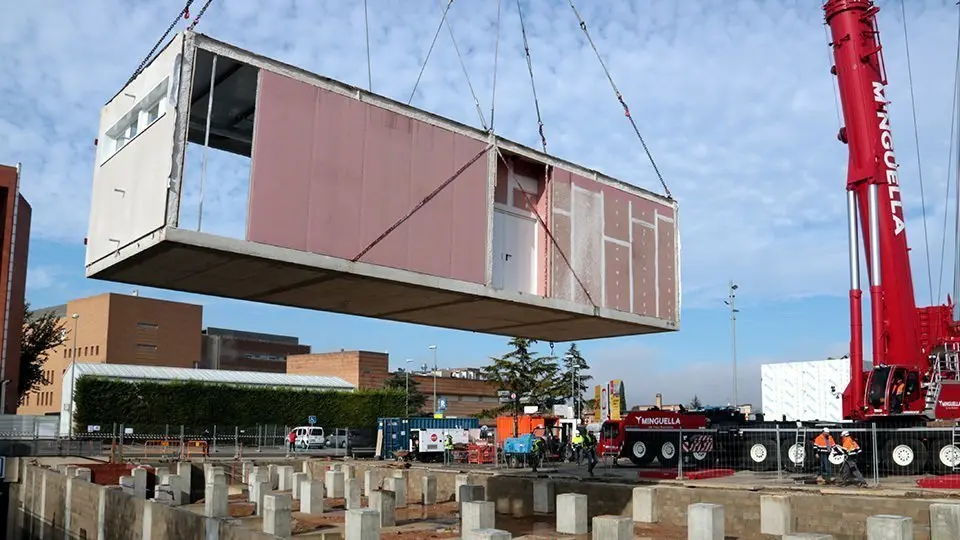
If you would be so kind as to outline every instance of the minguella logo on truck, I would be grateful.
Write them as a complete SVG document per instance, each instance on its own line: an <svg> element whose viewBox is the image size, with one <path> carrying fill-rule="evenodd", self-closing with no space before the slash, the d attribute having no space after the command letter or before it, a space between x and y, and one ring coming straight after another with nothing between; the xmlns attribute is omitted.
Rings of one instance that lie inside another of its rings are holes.
<svg viewBox="0 0 960 540"><path fill-rule="evenodd" d="M676 417L638 417L638 424L643 425L666 426L680 425L680 419Z"/></svg>

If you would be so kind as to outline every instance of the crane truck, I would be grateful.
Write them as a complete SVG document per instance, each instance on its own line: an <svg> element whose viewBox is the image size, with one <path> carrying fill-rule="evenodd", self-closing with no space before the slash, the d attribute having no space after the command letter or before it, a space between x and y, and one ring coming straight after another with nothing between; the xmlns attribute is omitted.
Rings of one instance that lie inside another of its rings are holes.
<svg viewBox="0 0 960 540"><path fill-rule="evenodd" d="M929 469L942 474L960 469L960 437L956 428L960 410L960 312L949 296L943 305L918 307L914 294L898 165L894 149L886 89L887 81L876 15L879 9L872 0L827 0L822 7L831 37L832 75L836 77L843 122L837 138L849 148L846 188L849 244L850 380L842 394L843 428L857 434L868 453L876 452L879 466L896 474L916 474ZM812 463L812 438L820 431L818 422L780 422L749 419L735 410L724 409L705 412L646 411L630 413L623 420L606 422L601 429L601 450L645 466L656 459L664 466L675 466L681 446L694 465L712 463L711 455L736 455L747 468L766 471L775 467L779 454L790 467L804 467ZM872 367L865 369L864 362L861 272L861 235L866 264L866 280L869 287ZM876 438L876 445L864 444Z"/></svg>

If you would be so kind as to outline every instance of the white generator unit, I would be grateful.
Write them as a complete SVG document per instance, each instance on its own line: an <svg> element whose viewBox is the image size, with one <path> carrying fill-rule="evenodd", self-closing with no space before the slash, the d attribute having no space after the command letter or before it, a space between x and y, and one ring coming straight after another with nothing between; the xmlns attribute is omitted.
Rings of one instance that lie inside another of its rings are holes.
<svg viewBox="0 0 960 540"><path fill-rule="evenodd" d="M411 452L415 449L415 445L419 443L417 450L420 454L434 453L432 452L443 453L445 446L445 438L448 433L451 437L454 444L469 444L470 440L469 430L463 429L411 429L410 448Z"/></svg>
<svg viewBox="0 0 960 540"><path fill-rule="evenodd" d="M814 421L839 422L843 421L841 395L850 381L850 361L844 358L813 361L766 364L761 366L761 397L764 419L768 421Z"/></svg>

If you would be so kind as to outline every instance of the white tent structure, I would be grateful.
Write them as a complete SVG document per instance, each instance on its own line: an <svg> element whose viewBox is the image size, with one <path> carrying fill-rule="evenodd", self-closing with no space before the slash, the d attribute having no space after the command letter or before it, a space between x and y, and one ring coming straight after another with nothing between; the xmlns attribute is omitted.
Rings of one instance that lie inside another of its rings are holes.
<svg viewBox="0 0 960 540"><path fill-rule="evenodd" d="M69 436L73 415L73 398L76 386L76 381L83 377L95 377L130 382L148 381L153 382L179 382L194 381L214 385L231 385L241 387L263 387L323 391L333 390L344 391L352 391L356 388L348 382L338 377L283 374L258 372L198 369L98 363L84 363L74 362L64 371L59 430L61 436Z"/></svg>

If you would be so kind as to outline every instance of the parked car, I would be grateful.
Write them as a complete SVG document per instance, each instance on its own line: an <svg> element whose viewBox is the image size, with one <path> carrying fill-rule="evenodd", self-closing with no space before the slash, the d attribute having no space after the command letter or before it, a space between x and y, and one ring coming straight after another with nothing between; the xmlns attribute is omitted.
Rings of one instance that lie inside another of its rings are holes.
<svg viewBox="0 0 960 540"><path fill-rule="evenodd" d="M360 447L373 446L374 442L369 437L365 437L363 431L356 429L339 429L327 437L326 442L327 446L334 448Z"/></svg>
<svg viewBox="0 0 960 540"><path fill-rule="evenodd" d="M322 448L325 446L325 439L323 427L311 426L296 427L293 431L296 433L296 447L307 449Z"/></svg>

